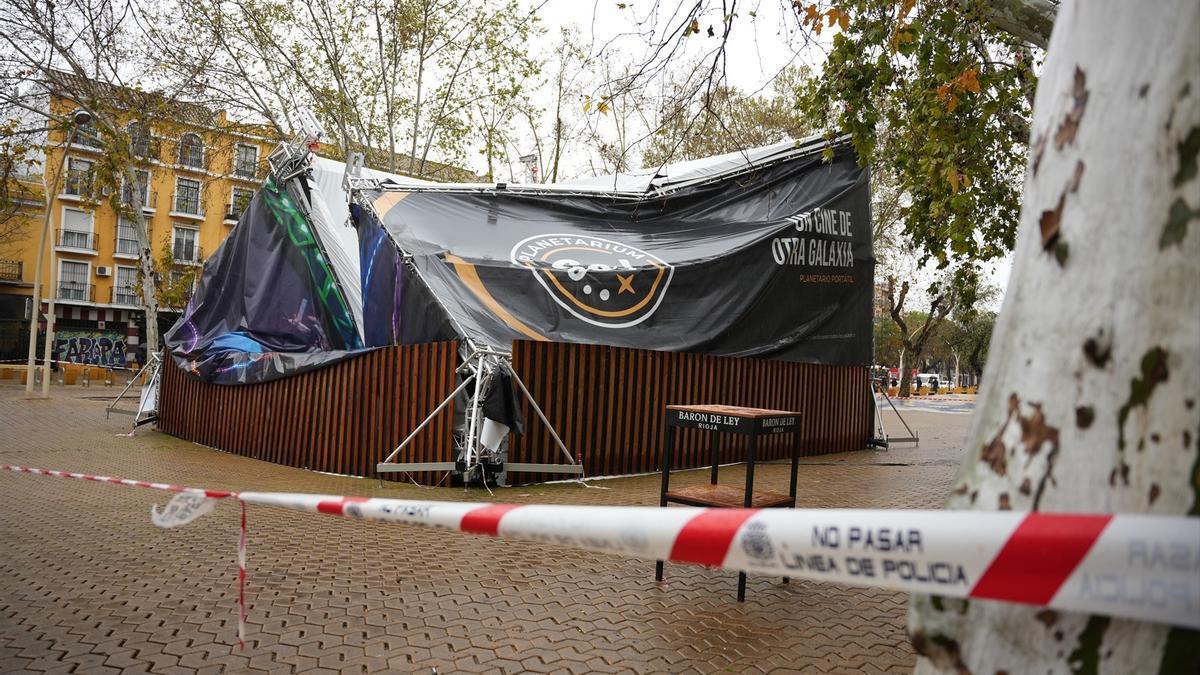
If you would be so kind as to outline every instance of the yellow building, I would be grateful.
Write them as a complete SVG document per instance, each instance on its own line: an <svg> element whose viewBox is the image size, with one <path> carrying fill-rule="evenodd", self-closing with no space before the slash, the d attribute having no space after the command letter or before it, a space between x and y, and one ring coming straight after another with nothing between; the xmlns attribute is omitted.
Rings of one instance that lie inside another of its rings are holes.
<svg viewBox="0 0 1200 675"><path fill-rule="evenodd" d="M155 262L167 261L169 280L184 278L221 244L266 175L265 159L276 144L258 129L228 122L223 111L213 112L197 105L170 103L170 115L146 124L122 121L131 139L139 185L131 186L125 181L103 180L105 152L94 124L82 125L67 139L63 133L49 133L40 167L20 179L36 197L25 204L20 236L0 249L0 359L22 359L26 354L38 242L44 217L43 185L59 185L50 210L53 255L47 253L42 272L42 295L56 298L55 355L59 360L119 365L134 360L144 325L138 293L138 244L134 223L113 207L113 192L118 192L120 203L128 204L134 188L141 193ZM78 106L64 97L53 97L47 102L55 112L69 116ZM182 307L163 307L164 319L172 319ZM133 120L133 113L116 112L115 116Z"/></svg>

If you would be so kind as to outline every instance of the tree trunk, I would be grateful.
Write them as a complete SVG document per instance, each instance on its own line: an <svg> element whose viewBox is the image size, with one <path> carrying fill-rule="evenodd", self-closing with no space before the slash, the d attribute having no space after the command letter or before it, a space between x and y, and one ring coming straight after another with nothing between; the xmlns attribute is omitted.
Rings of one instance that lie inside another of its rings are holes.
<svg viewBox="0 0 1200 675"><path fill-rule="evenodd" d="M908 353L908 346L903 346L900 360L901 364L898 396L905 397L911 395L912 376L911 371L913 369L904 367L905 357Z"/></svg>
<svg viewBox="0 0 1200 675"><path fill-rule="evenodd" d="M130 192L130 205L138 241L139 257L139 267L141 274L142 307L145 319L146 333L141 337L145 345L145 358L147 362L157 350L159 345L157 283L153 261L153 248L147 220L144 213L136 175L132 167L127 165L123 171L126 185L133 186Z"/></svg>
<svg viewBox="0 0 1200 675"><path fill-rule="evenodd" d="M1131 3L1118 0L1067 3L1058 17L1036 99L1031 152L1012 279L997 326L958 486L948 503L951 508L1176 514L1200 515L1200 227L1200 181L1196 171L1200 135L1200 42L1195 39L1200 3L1190 0ZM1200 672L1200 633L1171 626L986 601L955 601L915 595L910 612L910 632L921 657L917 671L1024 672ZM1184 555L1191 566L1197 556L1193 545Z"/></svg>
<svg viewBox="0 0 1200 675"><path fill-rule="evenodd" d="M422 103L424 74L427 56L426 51L428 34L429 2L424 2L423 7L423 22L420 29L417 53L417 70L413 110L411 148L409 160L408 175L415 177L421 176L416 167L417 159L416 155L417 151Z"/></svg>

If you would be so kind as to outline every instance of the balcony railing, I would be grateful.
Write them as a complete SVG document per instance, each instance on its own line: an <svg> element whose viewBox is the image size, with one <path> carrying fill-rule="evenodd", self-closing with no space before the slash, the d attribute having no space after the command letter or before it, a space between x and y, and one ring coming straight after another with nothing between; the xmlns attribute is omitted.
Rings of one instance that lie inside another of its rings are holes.
<svg viewBox="0 0 1200 675"><path fill-rule="evenodd" d="M80 282L64 281L59 281L56 297L59 300L70 300L88 302L93 302L95 289L94 285Z"/></svg>
<svg viewBox="0 0 1200 675"><path fill-rule="evenodd" d="M199 264L202 258L202 250L200 246L196 245L182 245L177 241L173 248L174 259L177 264Z"/></svg>
<svg viewBox="0 0 1200 675"><path fill-rule="evenodd" d="M259 163L235 163L233 172L233 176L238 178L250 180L263 180L265 173Z"/></svg>
<svg viewBox="0 0 1200 675"><path fill-rule="evenodd" d="M60 229L57 245L61 247L65 247L91 251L95 251L95 233L68 229Z"/></svg>
<svg viewBox="0 0 1200 675"><path fill-rule="evenodd" d="M111 290L111 297L110 295L111 304L118 305L137 306L139 303L139 298L134 288L130 287L123 287L114 286Z"/></svg>
<svg viewBox="0 0 1200 675"><path fill-rule="evenodd" d="M0 281L11 282L20 282L23 278L23 262L14 260L0 260Z"/></svg>
<svg viewBox="0 0 1200 675"><path fill-rule="evenodd" d="M102 149L103 145L95 129L89 128L81 128L75 130L71 136L71 143L74 145L87 147L97 149Z"/></svg>
<svg viewBox="0 0 1200 675"><path fill-rule="evenodd" d="M172 197L172 211L178 213L203 217L204 214L199 197L188 194L175 193Z"/></svg>
<svg viewBox="0 0 1200 675"><path fill-rule="evenodd" d="M116 241L114 252L118 255L124 255L135 256L139 255L139 250L138 241L135 239L122 238L118 237Z"/></svg>
<svg viewBox="0 0 1200 675"><path fill-rule="evenodd" d="M226 209L225 219L228 221L237 222L244 214L248 208L248 203L240 206L235 204L235 205Z"/></svg>

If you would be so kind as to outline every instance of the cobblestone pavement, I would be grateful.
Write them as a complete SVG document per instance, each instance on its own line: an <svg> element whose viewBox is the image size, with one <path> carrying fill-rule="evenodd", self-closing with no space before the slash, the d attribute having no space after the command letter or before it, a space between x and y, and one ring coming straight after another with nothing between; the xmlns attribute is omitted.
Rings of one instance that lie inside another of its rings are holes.
<svg viewBox="0 0 1200 675"><path fill-rule="evenodd" d="M185 528L159 531L147 518L150 505L167 501L164 492L6 473L0 476L0 669L4 672L317 672L321 670L460 673L464 672L881 672L910 670L916 659L905 635L906 594L751 576L746 603L735 602L736 574L669 565L665 583L654 583L652 563L537 545L250 506L247 646L239 651L236 638L236 509L228 504ZM15 385L0 385L0 462L211 487L454 500L485 500L482 490L436 489L311 473L226 454L145 429L126 439L128 418L105 420L102 401L59 392L53 401L24 401ZM800 470L800 507L936 508L945 499L957 469L968 416L905 413L924 438L921 447L811 457ZM606 490L563 484L501 489L496 501L656 505L657 477L644 476L596 482ZM786 490L786 469L775 465L760 467L759 485ZM677 484L707 480L704 470L680 474ZM721 475L738 481L736 466Z"/></svg>

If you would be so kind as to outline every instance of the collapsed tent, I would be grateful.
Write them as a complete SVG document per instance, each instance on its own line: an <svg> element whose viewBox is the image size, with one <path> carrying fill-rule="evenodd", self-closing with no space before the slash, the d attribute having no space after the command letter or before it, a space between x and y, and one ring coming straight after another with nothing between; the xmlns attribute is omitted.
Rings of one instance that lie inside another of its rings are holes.
<svg viewBox="0 0 1200 675"><path fill-rule="evenodd" d="M757 164L739 153L670 168L649 178L617 177L618 190L599 188L594 180L581 185L539 186L402 184L392 181L361 181L352 213L363 244L364 328L370 346L454 338L505 352L518 339L587 343L834 364L870 364L873 279L868 177L847 147L839 147L831 162L821 160L822 144L787 144L760 150ZM407 257L411 265L397 266L398 257ZM379 246L387 234L394 246Z"/></svg>
<svg viewBox="0 0 1200 675"><path fill-rule="evenodd" d="M460 460L449 466L393 462L408 440L377 466L378 470L503 469L505 437L523 424L515 399L525 394L571 466L576 462L508 363L514 340L582 343L839 365L868 365L871 360L873 281L869 176L846 143L815 138L647 170L556 185L437 184L355 168L313 157L301 146L284 144L271 157L272 173L224 244L206 263L194 297L165 340L177 366L206 382L231 385L267 381L312 369L376 347L454 340L461 344L460 384L442 406L457 396L456 425L463 439Z"/></svg>
<svg viewBox="0 0 1200 675"><path fill-rule="evenodd" d="M340 360L363 348L361 287L357 235L347 224L347 198L341 187L345 164L321 158L292 159L292 164L311 162L302 172L282 181L275 171L256 194L233 230L204 266L197 288L180 319L165 337L166 346L178 365L204 381L231 384L266 381ZM399 178L378 172L369 172L379 179Z"/></svg>

